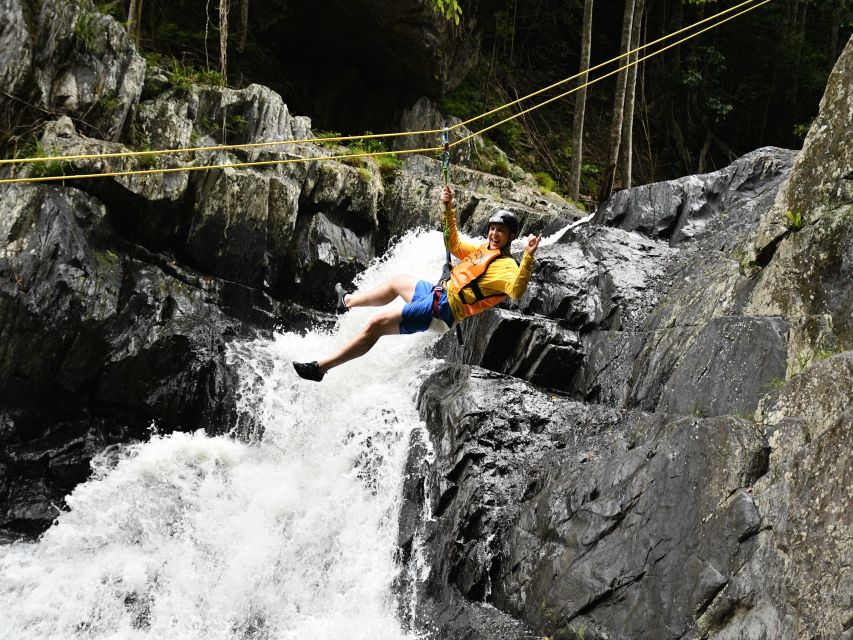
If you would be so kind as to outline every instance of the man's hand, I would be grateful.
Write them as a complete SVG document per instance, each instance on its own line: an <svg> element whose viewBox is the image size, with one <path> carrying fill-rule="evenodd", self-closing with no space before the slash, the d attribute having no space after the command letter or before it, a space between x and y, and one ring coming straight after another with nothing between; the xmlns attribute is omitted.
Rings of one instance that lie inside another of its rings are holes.
<svg viewBox="0 0 853 640"><path fill-rule="evenodd" d="M541 234L536 236L530 235L526 240L526 245L524 251L530 255L533 256L538 248L539 244L541 240Z"/></svg>
<svg viewBox="0 0 853 640"><path fill-rule="evenodd" d="M449 210L452 206L452 192L449 186L445 186L441 192L440 196L440 200L445 206L445 208Z"/></svg>

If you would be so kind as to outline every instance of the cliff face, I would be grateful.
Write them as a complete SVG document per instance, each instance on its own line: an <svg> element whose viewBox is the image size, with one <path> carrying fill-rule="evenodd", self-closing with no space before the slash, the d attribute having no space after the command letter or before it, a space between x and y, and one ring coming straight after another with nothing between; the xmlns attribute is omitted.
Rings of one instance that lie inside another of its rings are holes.
<svg viewBox="0 0 853 640"><path fill-rule="evenodd" d="M753 151L721 171L623 191L601 207L591 225L573 228L538 253L535 276L522 300L466 322L462 346L449 334L436 347L447 362L423 385L418 402L427 428L412 443L399 541L404 564L426 562L430 573L399 584L420 594L416 624L442 638L522 638L533 633L561 638L841 638L850 636L850 437L853 361L850 334L853 197L851 187L851 43L832 74L823 106L801 153L769 148ZM65 172L63 182L2 187L0 213L0 538L36 534L49 525L66 492L87 477L90 457L112 443L145 436L149 427L235 433L244 438L262 437L250 416L238 411L236 364L225 355L230 340L331 321L332 283L350 278L385 250L391 237L436 223L440 183L436 160L413 155L396 176L382 176L375 162L312 161L337 149L304 143L147 158L80 159L35 170ZM0 1L0 82L17 100L0 97L9 121L23 125L46 119L39 142L47 153L76 154L312 139L311 124L266 87L173 86L166 71L145 65L119 25L82 4ZM514 181L455 166L451 175L461 223L474 234L497 204L517 212L527 231L562 227L580 213L519 173ZM194 170L75 181L73 174L143 168ZM195 165L286 160L298 163L196 170ZM805 226L785 225L787 211L800 213ZM3 167L3 177L27 170Z"/></svg>
<svg viewBox="0 0 853 640"><path fill-rule="evenodd" d="M853 200L851 189L852 40L834 69L818 117L800 154L771 149L754 151L720 172L622 191L598 210L593 226L569 232L538 255L536 274L527 295L511 308L468 322L463 346L446 336L437 349L449 361L424 384L418 403L427 428L413 443L400 547L432 570L415 584L425 602L420 623L446 638L529 637L534 634L557 638L853 638L850 604L853 576L844 558L851 557L851 438L853 385L850 331ZM785 214L801 213L802 227Z"/></svg>

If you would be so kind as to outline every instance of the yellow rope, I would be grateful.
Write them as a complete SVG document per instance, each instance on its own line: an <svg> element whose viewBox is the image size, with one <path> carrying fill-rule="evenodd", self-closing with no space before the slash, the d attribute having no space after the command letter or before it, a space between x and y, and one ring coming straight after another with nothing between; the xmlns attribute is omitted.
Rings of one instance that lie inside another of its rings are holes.
<svg viewBox="0 0 853 640"><path fill-rule="evenodd" d="M332 156L322 156L314 157L282 159L263 161L243 162L215 165L207 165L141 170L61 176L50 176L26 178L6 179L0 180L0 184L25 183L30 183L112 177L173 173L187 171L266 166L270 165L303 163L327 160L341 160L382 155L397 155L440 151L444 147L437 147L392 151L384 151Z"/></svg>
<svg viewBox="0 0 853 640"><path fill-rule="evenodd" d="M311 144L320 145L324 143L366 139L375 139L414 135L425 135L442 133L444 129L416 131L378 134L354 135L294 140L247 143L189 148L121 152L97 154L86 154L66 156L55 156L14 159L0 159L0 165L9 164L17 164L56 161L62 161L130 157L140 157L173 153L184 153L238 149L247 149L282 145Z"/></svg>
<svg viewBox="0 0 853 640"><path fill-rule="evenodd" d="M313 144L320 145L325 143L421 135L435 135L443 132L443 129L426 130L373 134L338 136L293 140L260 142L187 148L72 155L68 156L54 156L27 158L0 159L0 165L13 165L42 162L131 157L147 157L173 153L191 153L205 151L231 150L300 144ZM702 24L738 9L757 0L746 0L737 5L638 47L520 98L467 120L448 127L448 130L453 130L494 114L547 91L595 71L607 65L664 41ZM615 73L627 67L620 67ZM564 97L568 92L555 98Z"/></svg>
<svg viewBox="0 0 853 640"><path fill-rule="evenodd" d="M383 155L396 155L442 151L442 146L408 150L371 152L342 155L310 157L198 166L112 172L63 176L51 176L24 178L0 179L0 184L29 183L138 175L148 175L156 173L169 173L215 169L251 167L310 162L326 160L340 160ZM772 0L763 0L738 13L717 22L701 30L572 89L555 96L451 143L450 146L455 146L519 117L631 67L702 34L767 3ZM169 149L159 152L131 152L110 155L66 156L29 159L25 160L44 162L52 160L84 159L162 153L167 153ZM417 135L423 133L442 133L443 129L429 131L388 134L371 134L364 136L341 136L337 138L318 139L299 141L305 143L315 143L328 140L363 139L374 137L389 137L397 135ZM244 145L223 145L216 147L201 148L170 151L198 151L220 149L271 146L277 144L294 144L298 141L251 143ZM547 88L508 104L511 105L547 89ZM652 44L650 43L625 54L629 55ZM726 13L732 9L716 14L715 18ZM734 8L743 6L749 2L744 2ZM9 164L13 161L2 161Z"/></svg>
<svg viewBox="0 0 853 640"><path fill-rule="evenodd" d="M591 85L665 51L727 22L767 3L772 0L762 0L762 1L734 15L728 17L699 31L640 58L632 62L565 92L555 96L482 129L470 134L451 143L450 146L455 146L519 117L575 92L587 86Z"/></svg>

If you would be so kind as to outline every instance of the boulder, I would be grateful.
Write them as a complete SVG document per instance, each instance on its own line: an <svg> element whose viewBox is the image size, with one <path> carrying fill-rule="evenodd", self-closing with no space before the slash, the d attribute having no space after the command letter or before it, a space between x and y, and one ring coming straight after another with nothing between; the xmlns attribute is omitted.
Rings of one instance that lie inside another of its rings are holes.
<svg viewBox="0 0 853 640"><path fill-rule="evenodd" d="M0 197L0 278L0 411L5 417L0 457L9 494L9 516L0 526L32 534L53 519L36 515L38 498L61 505L61 497L87 475L90 456L109 443L143 436L152 423L165 430L204 428L214 433L226 431L236 424L236 366L226 360L226 344L237 335L254 335L255 329L272 328L281 317L280 304L251 292L241 292L238 284L218 281L184 268L165 257L127 243L112 226L104 203L71 187L9 186Z"/></svg>
<svg viewBox="0 0 853 640"><path fill-rule="evenodd" d="M72 3L28 2L21 0L4 0L0 6L0 82L5 92L0 97L0 106L9 116L8 128L27 126L44 118L43 112L63 114L74 118L87 133L104 140L117 141L129 123L131 114L141 95L145 73L145 62L136 50L123 27L111 17L101 14L90 1Z"/></svg>
<svg viewBox="0 0 853 640"><path fill-rule="evenodd" d="M850 78L853 73L853 39L850 39L830 75L819 111L788 179L771 207L765 211L750 249L754 260L763 267L746 311L754 315L782 315L793 325L788 359L788 376L798 373L822 352L837 352L853 348L853 320L849 311L853 304L850 276L853 269L853 125L849 116L853 101Z"/></svg>
<svg viewBox="0 0 853 640"><path fill-rule="evenodd" d="M407 483L421 485L422 517L401 520L401 546L415 541L429 574L418 585L428 602L486 602L543 636L573 638L641 637L678 638L687 632L739 568L742 556L751 552L762 523L750 491L766 470L768 446L761 432L751 423L731 417L706 419L625 412L542 393L517 380L467 366L447 364L425 381L418 400L433 452L429 457L410 456ZM439 618L439 637L482 637L454 627L452 618Z"/></svg>
<svg viewBox="0 0 853 640"><path fill-rule="evenodd" d="M755 226L759 217L771 203L794 162L794 152L770 147L766 147L748 153L723 169L712 173L656 183L620 191L602 205L596 212L593 223L640 231L650 237L667 239L673 247L713 235L718 249L729 248L741 241L744 232ZM735 211L738 215L725 215Z"/></svg>

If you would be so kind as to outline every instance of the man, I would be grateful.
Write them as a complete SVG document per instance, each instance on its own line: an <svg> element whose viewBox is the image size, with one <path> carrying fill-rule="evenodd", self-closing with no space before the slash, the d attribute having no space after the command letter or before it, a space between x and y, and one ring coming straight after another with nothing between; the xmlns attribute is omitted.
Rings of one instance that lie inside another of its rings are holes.
<svg viewBox="0 0 853 640"><path fill-rule="evenodd" d="M494 306L508 296L516 299L524 295L533 267L534 257L542 235L527 237L522 261L518 265L510 253L510 243L519 233L519 224L515 215L505 210L497 210L490 216L487 243L477 244L460 239L456 224L456 215L452 205L452 192L448 186L441 191L440 200L445 206L445 221L449 234L449 250L462 261L453 269L449 280L442 281L438 286L402 274L365 293L348 293L338 283L338 312L344 312L353 307L386 305L400 295L406 303L402 310L388 310L379 313L370 320L364 329L337 353L326 359L293 365L298 375L309 380L320 381L329 370L368 352L382 335L417 333L431 328L446 331L456 323Z"/></svg>

